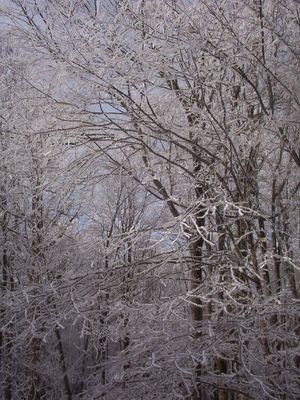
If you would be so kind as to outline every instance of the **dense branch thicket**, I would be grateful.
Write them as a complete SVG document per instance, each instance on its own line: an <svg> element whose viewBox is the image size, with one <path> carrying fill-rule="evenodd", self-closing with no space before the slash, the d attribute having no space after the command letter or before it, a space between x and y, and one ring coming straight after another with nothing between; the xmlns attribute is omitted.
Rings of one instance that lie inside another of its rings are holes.
<svg viewBox="0 0 300 400"><path fill-rule="evenodd" d="M147 399L226 400L266 399L295 400L300 396L299 297L299 170L300 166L299 105L299 5L293 0L180 0L176 1L148 0L8 0L0 9L1 34L0 195L0 353L1 396L4 400Z"/></svg>

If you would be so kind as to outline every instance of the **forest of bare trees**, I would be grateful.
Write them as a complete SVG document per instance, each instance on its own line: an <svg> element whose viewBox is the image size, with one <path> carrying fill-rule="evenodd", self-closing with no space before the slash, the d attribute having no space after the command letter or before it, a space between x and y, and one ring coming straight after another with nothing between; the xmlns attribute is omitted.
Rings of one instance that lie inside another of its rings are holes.
<svg viewBox="0 0 300 400"><path fill-rule="evenodd" d="M300 295L299 291L300 263L300 80L300 4L294 0L1 0L0 6L0 395L2 400L248 400L297 400L300 396Z"/></svg>

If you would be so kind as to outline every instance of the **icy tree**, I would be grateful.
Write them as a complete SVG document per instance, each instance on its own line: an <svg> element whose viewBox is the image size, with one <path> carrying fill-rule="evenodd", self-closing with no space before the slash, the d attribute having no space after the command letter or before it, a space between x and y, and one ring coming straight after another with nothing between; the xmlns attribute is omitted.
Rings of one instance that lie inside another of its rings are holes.
<svg viewBox="0 0 300 400"><path fill-rule="evenodd" d="M53 331L57 338L45 346L50 354L57 352L63 377L55 392L48 388L48 397L86 398L237 399L255 398L296 399L299 394L299 354L297 347L299 336L299 177L299 57L297 47L299 39L299 8L294 0L212 1L58 1L28 1L14 0L3 10L14 45L37 72L31 75L19 74L30 90L34 110L43 107L38 124L32 129L32 118L26 111L26 101L20 106L36 146L46 146L40 137L63 137L63 155L60 159L66 173L57 178L47 168L43 175L50 187L56 187L52 197L41 197L40 172L27 172L34 180L31 193L32 218L36 218L31 251L47 271L62 264L54 259L45 260L47 250L39 238L47 219L39 217L42 207L65 207L66 219L61 222L61 234L53 244L70 268L60 270L58 284L61 295L55 303L60 316L64 316L69 344L57 327ZM43 294L43 304L57 325L53 303ZM3 291L7 292L6 264L3 260ZM50 366L50 361L41 355L35 362ZM74 195L67 197L58 192L68 188ZM44 234L42 242L49 245L50 237Z"/></svg>

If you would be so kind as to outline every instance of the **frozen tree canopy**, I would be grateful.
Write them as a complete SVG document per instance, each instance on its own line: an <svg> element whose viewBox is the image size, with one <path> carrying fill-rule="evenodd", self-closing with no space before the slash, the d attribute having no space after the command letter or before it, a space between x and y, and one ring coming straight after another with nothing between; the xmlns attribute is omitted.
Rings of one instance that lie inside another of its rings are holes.
<svg viewBox="0 0 300 400"><path fill-rule="evenodd" d="M300 295L299 291L300 245L300 96L299 72L300 8L298 0L5 0L0 5L0 338L0 398L4 400L248 400L297 400L300 396Z"/></svg>

